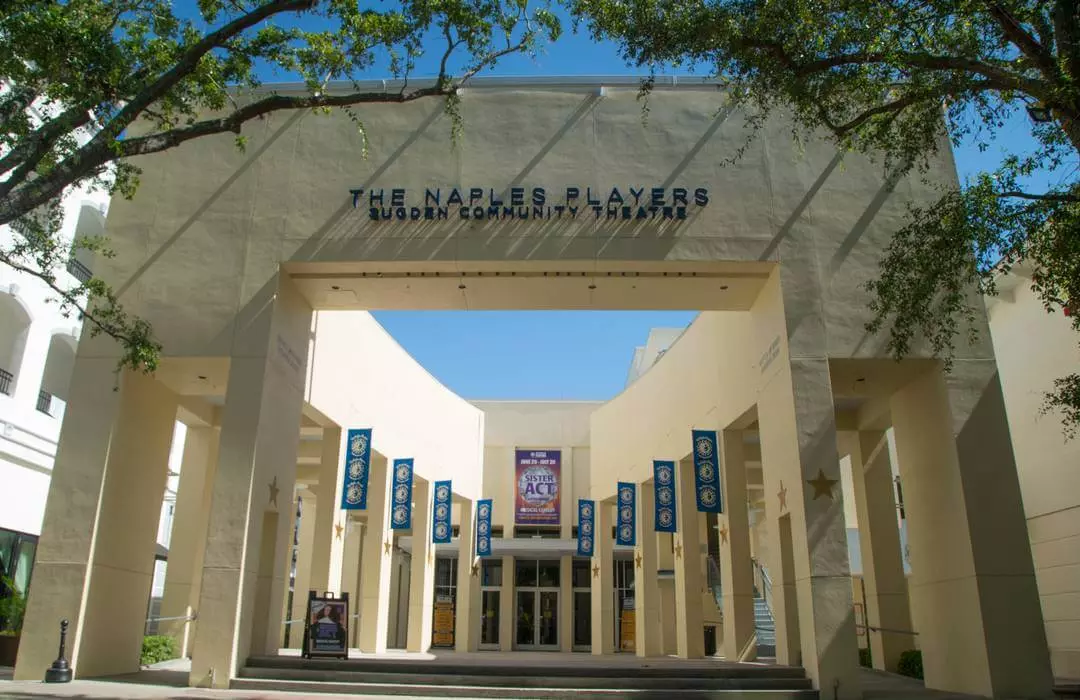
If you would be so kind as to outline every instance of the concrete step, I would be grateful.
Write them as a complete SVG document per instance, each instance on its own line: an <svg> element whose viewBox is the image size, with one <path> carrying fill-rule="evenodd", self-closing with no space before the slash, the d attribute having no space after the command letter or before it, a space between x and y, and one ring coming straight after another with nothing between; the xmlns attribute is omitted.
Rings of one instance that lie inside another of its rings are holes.
<svg viewBox="0 0 1080 700"><path fill-rule="evenodd" d="M523 699L534 700L560 700L585 697L595 700L616 700L627 696L652 699L723 700L820 700L818 691L809 689L721 688L695 690L673 688L649 689L555 687L527 687L483 686L405 683L379 684L375 683L236 678L231 683L231 689L254 691L274 691L310 694L325 693L386 696Z"/></svg>

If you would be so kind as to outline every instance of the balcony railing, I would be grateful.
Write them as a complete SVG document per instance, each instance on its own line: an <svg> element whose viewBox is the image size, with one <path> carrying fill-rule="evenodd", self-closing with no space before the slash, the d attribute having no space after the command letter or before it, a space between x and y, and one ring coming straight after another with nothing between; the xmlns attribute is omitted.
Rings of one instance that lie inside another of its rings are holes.
<svg viewBox="0 0 1080 700"><path fill-rule="evenodd" d="M11 396L11 394L14 377L11 373L4 369L0 369L0 393Z"/></svg>
<svg viewBox="0 0 1080 700"><path fill-rule="evenodd" d="M37 402L37 410L47 415L52 415L51 409L52 407L52 394L40 389Z"/></svg>
<svg viewBox="0 0 1080 700"><path fill-rule="evenodd" d="M93 277L93 272L77 259L73 258L68 261L67 268L68 272L82 283L85 284Z"/></svg>

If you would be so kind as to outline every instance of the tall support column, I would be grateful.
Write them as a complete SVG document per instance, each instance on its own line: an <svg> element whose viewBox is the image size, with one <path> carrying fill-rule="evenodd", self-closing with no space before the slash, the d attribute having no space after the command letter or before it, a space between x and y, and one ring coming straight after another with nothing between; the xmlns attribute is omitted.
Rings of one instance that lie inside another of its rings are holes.
<svg viewBox="0 0 1080 700"><path fill-rule="evenodd" d="M693 459L687 458L676 463L677 516L677 532L675 536L675 590L677 655L681 658L696 659L704 657L704 633L702 607L702 573L700 563L700 549L699 520L701 516L696 508Z"/></svg>
<svg viewBox="0 0 1080 700"><path fill-rule="evenodd" d="M1001 390L994 360L959 361L947 380L939 366L929 368L892 396L891 409L905 502L912 573L910 593L928 687L995 697L1050 697L1052 675L1017 474Z"/></svg>
<svg viewBox="0 0 1080 700"><path fill-rule="evenodd" d="M460 503L458 570L455 615L455 652L471 652L478 650L480 626L480 591L479 562L475 554L475 530L476 502L462 499ZM510 574L504 570L504 585Z"/></svg>
<svg viewBox="0 0 1080 700"><path fill-rule="evenodd" d="M279 276L277 286L269 285L241 312L252 316L239 319L233 338L212 501L190 683L197 686L227 687L241 662L252 654L275 653L280 639L282 600L287 591L285 560L290 554L293 519L289 489L294 485L311 321L311 308L288 278Z"/></svg>
<svg viewBox="0 0 1080 700"><path fill-rule="evenodd" d="M360 618L360 573L362 565L362 557L364 525L360 521L350 518L345 519L345 539L340 586L340 591L344 594L348 594L350 599L349 642L350 647L356 647Z"/></svg>
<svg viewBox="0 0 1080 700"><path fill-rule="evenodd" d="M637 529L636 538L638 545L635 552L635 652L638 657L657 657L663 654L663 635L660 605L660 589L657 574L657 540L654 528L655 500L655 488L652 482L638 483Z"/></svg>
<svg viewBox="0 0 1080 700"><path fill-rule="evenodd" d="M848 447L850 458L859 534L863 584L865 589L867 625L873 629L867 630L873 668L896 672L900 655L914 645L911 622L907 581L904 573L888 444L884 430L843 433L842 440Z"/></svg>
<svg viewBox="0 0 1080 700"><path fill-rule="evenodd" d="M315 538L320 511L319 502L315 495L306 489L299 492L299 498L301 514L296 546L297 550L292 605L286 622L289 626L289 648L301 649L303 641L304 623L307 613L309 590L315 590L322 594L325 588L318 588L314 585L312 573L315 545Z"/></svg>
<svg viewBox="0 0 1080 700"><path fill-rule="evenodd" d="M568 653L573 651L574 607L573 578L573 555L565 555L560 558L560 606L559 617L560 651Z"/></svg>
<svg viewBox="0 0 1080 700"><path fill-rule="evenodd" d="M747 485L743 432L738 430L724 430L722 434L721 466L724 513L720 517L720 564L723 598L723 634L724 656L729 661L753 660L756 656L756 635L754 614L753 573L751 554Z"/></svg>
<svg viewBox="0 0 1080 700"><path fill-rule="evenodd" d="M658 580L660 607L660 616L662 628L662 655L672 655L677 654L675 586L674 577ZM656 538L658 570L673 572L675 567L674 548L674 535L667 533L656 533Z"/></svg>
<svg viewBox="0 0 1080 700"><path fill-rule="evenodd" d="M413 486L412 559L410 571L408 634L407 639L407 651L425 652L431 647L434 597L435 547L432 541L433 484L429 481L417 479Z"/></svg>
<svg viewBox="0 0 1080 700"><path fill-rule="evenodd" d="M594 542L594 556L591 562L591 613L592 617L591 632L591 654L596 655L612 654L615 650L614 641L614 613L613 550L614 542L612 534L613 522L613 506L610 502L596 501L596 526Z"/></svg>
<svg viewBox="0 0 1080 700"><path fill-rule="evenodd" d="M286 632L294 625L289 624L292 616L291 610L292 600L289 596L289 585L295 583L293 567L299 535L299 522L297 514L300 508L299 491L294 484L292 506L288 515L282 514L282 517L290 518L288 550L279 565L283 571L282 575L286 585L285 592L281 601L281 618L282 622L279 643L279 648L288 648L286 641ZM289 631L289 642L293 641L293 633Z"/></svg>
<svg viewBox="0 0 1080 700"><path fill-rule="evenodd" d="M835 416L828 362L824 357L786 357L783 347L759 396L758 410L769 532L773 540L769 545L778 656L780 663L802 663L816 687L845 699L858 697L858 658L835 423Z"/></svg>
<svg viewBox="0 0 1080 700"><path fill-rule="evenodd" d="M341 427L324 427L321 445L321 461L319 471L319 480L314 490L318 505L318 514L315 520L311 564L310 588L321 593L331 591L337 593L341 572L341 561L344 543L343 534L338 532L338 526L341 526L339 505L341 501L342 471L345 459Z"/></svg>
<svg viewBox="0 0 1080 700"><path fill-rule="evenodd" d="M516 611L515 564L513 555L502 555L503 582L500 594L499 629L499 643L500 651L512 651L515 643L516 622L517 618Z"/></svg>
<svg viewBox="0 0 1080 700"><path fill-rule="evenodd" d="M186 434L170 544L163 599L160 611L161 618L190 617L197 611L210 510L213 480L216 469L220 429L213 427L189 427ZM175 638L181 659L189 656L196 621L189 619L164 621L162 633Z"/></svg>
<svg viewBox="0 0 1080 700"><path fill-rule="evenodd" d="M76 359L66 415L54 468L35 566L34 582L22 633L15 678L39 681L55 656L60 618L70 620L68 643L75 674L83 677L136 672L153 574L155 541L167 477L168 461L177 408L176 398L164 385L140 373L123 373L116 392L115 359Z"/></svg>
<svg viewBox="0 0 1080 700"><path fill-rule="evenodd" d="M367 496L367 519L365 529L363 557L364 565L361 571L361 599L359 605L362 622L358 642L360 650L367 653L383 653L387 650L390 613L391 571L393 560L393 545L392 532L389 528L389 506L391 478L391 467L386 457L372 453Z"/></svg>

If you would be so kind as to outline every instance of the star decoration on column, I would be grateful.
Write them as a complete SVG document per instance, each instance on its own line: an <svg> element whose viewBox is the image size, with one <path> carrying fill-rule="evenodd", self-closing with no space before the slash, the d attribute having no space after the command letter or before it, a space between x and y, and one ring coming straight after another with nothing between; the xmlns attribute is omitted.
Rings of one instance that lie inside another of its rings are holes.
<svg viewBox="0 0 1080 700"><path fill-rule="evenodd" d="M597 578L599 577L600 569L599 565L594 564L593 569L593 578Z"/></svg>
<svg viewBox="0 0 1080 700"><path fill-rule="evenodd" d="M819 472L816 478L811 480L807 480L807 483L813 487L814 491L813 501L822 495L831 501L833 498L832 487L839 480L827 478L820 467Z"/></svg>
<svg viewBox="0 0 1080 700"><path fill-rule="evenodd" d="M390 554L392 544L390 540L388 540L383 543L384 549L384 554Z"/></svg>
<svg viewBox="0 0 1080 700"><path fill-rule="evenodd" d="M780 502L780 506L781 510L786 510L787 508L786 500L787 490L784 486L782 480L780 482L780 489L777 494Z"/></svg>
<svg viewBox="0 0 1080 700"><path fill-rule="evenodd" d="M471 575L474 577L478 577L479 573L479 564L475 563L474 563L471 568Z"/></svg>
<svg viewBox="0 0 1080 700"><path fill-rule="evenodd" d="M725 525L719 529L719 533L723 544L728 544L728 530Z"/></svg>
<svg viewBox="0 0 1080 700"><path fill-rule="evenodd" d="M277 503L278 494L280 490L277 484L276 474L268 486L269 490L269 498L268 503L273 505L276 509Z"/></svg>
<svg viewBox="0 0 1080 700"><path fill-rule="evenodd" d="M681 559L682 557L683 547L680 541L676 543L674 548L675 554L676 559Z"/></svg>
<svg viewBox="0 0 1080 700"><path fill-rule="evenodd" d="M636 568L641 570L642 562L642 555L639 553L637 553L635 559Z"/></svg>
<svg viewBox="0 0 1080 700"><path fill-rule="evenodd" d="M336 523L334 527L335 527L335 538L340 540L342 537L343 527L340 523Z"/></svg>

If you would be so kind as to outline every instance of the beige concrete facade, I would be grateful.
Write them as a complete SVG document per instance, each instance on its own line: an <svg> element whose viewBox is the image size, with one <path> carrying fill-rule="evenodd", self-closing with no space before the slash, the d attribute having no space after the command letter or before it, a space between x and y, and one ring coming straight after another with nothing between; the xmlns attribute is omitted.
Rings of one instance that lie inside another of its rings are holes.
<svg viewBox="0 0 1080 700"><path fill-rule="evenodd" d="M33 589L16 676L35 679L51 661L59 617L74 621L72 659L79 676L134 670L147 579L141 512L126 501L161 491L169 442L164 429L181 401L213 406L220 438L212 484L193 649L191 684L224 687L251 654L276 653L290 581L294 513L287 512L296 483L307 482L316 499L309 586L352 593L360 650L377 653L388 648L392 561L400 550L411 550L406 644L418 649L429 643L429 595L454 582L454 645L469 652L483 644L480 613L492 562L501 562L499 648L568 648L608 655L631 642L639 654L705 655L705 625L720 614L707 580L712 521L695 509L690 430L717 431L730 508L716 521L729 539L718 548L726 614L718 635L721 653L751 656L747 604L754 599L751 554L770 572L777 661L803 665L815 686L839 698L859 698L855 623L840 476L839 432L894 430L909 512L913 574L908 588L929 687L999 696L1045 696L1051 677L1034 568L993 350L989 342L965 348L950 375L921 348L901 364L885 358L883 338L866 336L865 284L909 204L935 196L932 181L884 181L880 164L813 140L797 153L782 119L771 120L735 166L720 165L747 138L743 116L721 109L723 94L707 83L657 91L644 124L634 85L584 83L470 87L463 98L464 136L454 145L439 102L367 107L368 158L351 121L342 115L273 114L251 126L244 154L227 139L204 139L138 163L144 170L139 198L113 205L107 225L117 255L100 266L131 310L152 322L166 350L156 378L124 376L120 392L104 397L117 353L105 340L84 338L80 344L38 558L50 575ZM364 310L385 309L700 309L702 313L655 365L607 403L467 402L442 386L404 352ZM610 539L616 481L636 482L644 505L655 458L678 463L678 533L656 537L638 516L643 564L656 552L631 629L620 635L637 559ZM409 535L389 528L389 465L400 456L414 458L416 486L452 479L457 547L430 558L426 485L414 491L415 507L425 511ZM514 449L559 451L562 461L558 523L522 529L514 516ZM340 511L343 431L358 426L374 429L367 510L348 515ZM579 497L598 502L596 550L584 569L570 551ZM475 510L478 498L494 499L495 557L475 557ZM758 547L741 500L764 500ZM954 182L954 164L943 154L928 178ZM364 534L347 537L348 517Z"/></svg>

